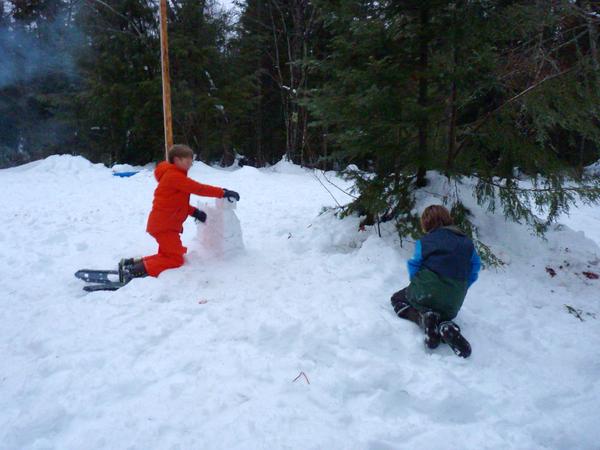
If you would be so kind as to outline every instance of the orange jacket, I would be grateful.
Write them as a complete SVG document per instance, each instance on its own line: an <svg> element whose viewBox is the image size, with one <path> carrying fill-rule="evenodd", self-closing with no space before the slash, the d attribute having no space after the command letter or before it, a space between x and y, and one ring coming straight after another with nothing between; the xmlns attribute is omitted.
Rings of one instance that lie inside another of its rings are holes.
<svg viewBox="0 0 600 450"><path fill-rule="evenodd" d="M223 198L224 189L199 183L187 177L187 172L170 163L164 161L158 164L154 172L158 185L154 193L153 205L147 223L147 233L155 234L167 231L174 231L179 233L183 231L182 225L186 218L197 209L189 205L189 198L191 194L209 197Z"/></svg>

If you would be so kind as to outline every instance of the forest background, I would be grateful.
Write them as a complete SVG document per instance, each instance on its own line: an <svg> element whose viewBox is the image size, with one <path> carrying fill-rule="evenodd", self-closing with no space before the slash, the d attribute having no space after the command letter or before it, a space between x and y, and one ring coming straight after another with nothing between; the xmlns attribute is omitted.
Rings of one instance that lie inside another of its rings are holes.
<svg viewBox="0 0 600 450"><path fill-rule="evenodd" d="M600 2L589 0L408 0L404 1L304 0L248 0L229 10L212 0L169 0L168 14L172 88L174 141L191 145L203 161L229 166L236 162L261 167L285 158L307 167L342 170L356 183L352 202L343 209L343 214L360 213L367 225L395 219L401 235L418 233L414 193L427 188L427 171L434 170L446 175L451 185L468 176L477 179L474 195L491 209L502 207L508 219L527 222L540 233L576 200L598 201L600 194L597 174L584 169L600 158ZM158 2L154 0L0 0L0 167L8 167L59 153L78 154L97 162L143 164L163 158L163 142ZM449 188L442 199L470 234L469 212Z"/></svg>

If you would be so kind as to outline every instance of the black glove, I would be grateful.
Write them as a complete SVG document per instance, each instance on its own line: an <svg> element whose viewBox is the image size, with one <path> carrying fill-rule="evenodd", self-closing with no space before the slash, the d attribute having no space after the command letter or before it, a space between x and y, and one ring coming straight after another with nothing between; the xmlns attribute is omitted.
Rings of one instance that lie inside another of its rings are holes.
<svg viewBox="0 0 600 450"><path fill-rule="evenodd" d="M237 192L226 189L222 189L224 190L223 198L226 198L231 202L240 200L240 196Z"/></svg>
<svg viewBox="0 0 600 450"><path fill-rule="evenodd" d="M196 208L192 215L193 216L197 223L198 221L203 223L205 222L207 218L207 214L204 211L197 209Z"/></svg>

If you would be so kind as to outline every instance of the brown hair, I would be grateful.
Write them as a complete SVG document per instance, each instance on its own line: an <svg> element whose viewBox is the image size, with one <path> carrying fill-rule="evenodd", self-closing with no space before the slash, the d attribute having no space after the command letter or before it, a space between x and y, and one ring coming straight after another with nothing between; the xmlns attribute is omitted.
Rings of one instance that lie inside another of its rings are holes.
<svg viewBox="0 0 600 450"><path fill-rule="evenodd" d="M444 226L448 226L453 224L453 220L448 210L444 206L440 205L430 205L423 211L420 222L421 222L421 227L424 232L427 233L431 231Z"/></svg>
<svg viewBox="0 0 600 450"><path fill-rule="evenodd" d="M174 163L174 157L184 158L191 157L193 158L194 154L192 149L188 146L183 144L174 144L168 151L168 163Z"/></svg>

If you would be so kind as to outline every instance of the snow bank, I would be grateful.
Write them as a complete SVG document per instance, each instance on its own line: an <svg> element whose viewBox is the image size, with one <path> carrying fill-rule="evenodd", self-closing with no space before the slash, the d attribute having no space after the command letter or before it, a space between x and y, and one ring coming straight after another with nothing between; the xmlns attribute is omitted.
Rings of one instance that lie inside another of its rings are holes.
<svg viewBox="0 0 600 450"><path fill-rule="evenodd" d="M299 166L290 161L284 156L281 160L268 169L276 173L288 174L301 175L306 175L308 170Z"/></svg>
<svg viewBox="0 0 600 450"><path fill-rule="evenodd" d="M368 238L370 234L359 230L360 219L356 217L348 217L347 220L339 220L331 209L320 214L311 221L306 227L295 235L290 233L288 236L292 248L298 252L305 252L311 250L316 250L325 254L332 253L348 253L353 252L360 248Z"/></svg>
<svg viewBox="0 0 600 450"><path fill-rule="evenodd" d="M2 170L4 174L20 174L25 173L32 174L36 173L42 175L56 175L58 174L63 175L76 174L84 172L89 173L93 171L99 171L106 172L105 167L101 164L94 164L81 156L63 155L53 155L41 160L35 161L19 166Z"/></svg>

